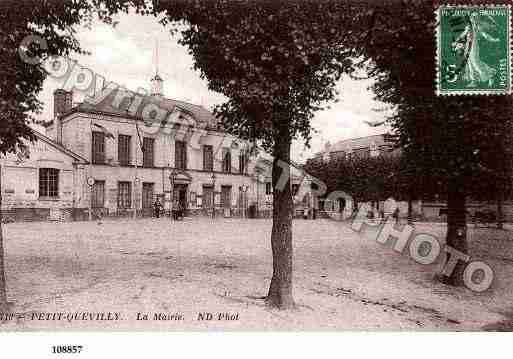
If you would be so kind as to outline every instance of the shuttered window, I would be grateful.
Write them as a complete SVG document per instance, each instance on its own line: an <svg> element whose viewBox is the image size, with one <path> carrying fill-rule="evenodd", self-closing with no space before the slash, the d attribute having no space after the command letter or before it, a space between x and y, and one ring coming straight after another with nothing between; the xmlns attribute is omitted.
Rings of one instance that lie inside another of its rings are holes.
<svg viewBox="0 0 513 359"><path fill-rule="evenodd" d="M207 171L212 171L213 169L213 146L211 145L204 145L203 148L203 169Z"/></svg>
<svg viewBox="0 0 513 359"><path fill-rule="evenodd" d="M105 195L105 181L100 181L96 180L92 187L92 193L91 204L92 208L100 208L104 207Z"/></svg>
<svg viewBox="0 0 513 359"><path fill-rule="evenodd" d="M131 182L118 182L118 208L131 208Z"/></svg>
<svg viewBox="0 0 513 359"><path fill-rule="evenodd" d="M142 206L145 210L146 209L152 208L153 204L154 190L154 183L143 183L142 190Z"/></svg>
<svg viewBox="0 0 513 359"><path fill-rule="evenodd" d="M130 163L131 151L131 136L123 135L119 135L118 138L118 160L120 165L125 166L129 165Z"/></svg>
<svg viewBox="0 0 513 359"><path fill-rule="evenodd" d="M183 170L187 168L187 158L186 143L183 141L175 141L175 167Z"/></svg>
<svg viewBox="0 0 513 359"><path fill-rule="evenodd" d="M223 148L223 156L222 167L222 171L226 173L231 173L231 152L229 148Z"/></svg>
<svg viewBox="0 0 513 359"><path fill-rule="evenodd" d="M146 167L154 167L154 139L145 137L144 139L143 137L143 166Z"/></svg>
<svg viewBox="0 0 513 359"><path fill-rule="evenodd" d="M246 174L247 168L246 163L247 165L247 156L245 152L241 152L239 156L239 173L242 174Z"/></svg>
<svg viewBox="0 0 513 359"><path fill-rule="evenodd" d="M92 163L95 164L104 164L105 162L105 135L103 132L99 132L93 131L92 134Z"/></svg>

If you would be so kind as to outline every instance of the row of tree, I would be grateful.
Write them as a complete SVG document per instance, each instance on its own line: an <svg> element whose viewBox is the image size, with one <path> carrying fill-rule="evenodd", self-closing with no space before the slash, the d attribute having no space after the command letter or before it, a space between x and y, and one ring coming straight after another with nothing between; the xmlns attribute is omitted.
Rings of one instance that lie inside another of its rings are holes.
<svg viewBox="0 0 513 359"><path fill-rule="evenodd" d="M415 165L414 171L421 174L415 178L425 178L427 174L440 178L446 186L448 214L447 220L448 228L446 243L459 251L467 253L465 201L475 185L481 181L483 172L489 172L489 183L495 184L491 188L499 195L501 182L495 174L506 178L509 167L506 160L511 147L512 96L437 96L435 91L437 68L434 56L436 49L435 31L437 26L434 9L443 2L415 0L400 2L394 6L374 6L367 42L359 44L362 56L369 60L365 65L368 74L376 80L373 90L379 100L394 105L396 112L389 119L389 123L399 136L399 144L406 159ZM446 283L457 284L461 282L463 263L459 262L451 278L443 278ZM451 4L466 3L462 1L452 1ZM497 0L496 4L509 2Z"/></svg>
<svg viewBox="0 0 513 359"><path fill-rule="evenodd" d="M350 195L354 201L355 206L363 202L370 202L377 203L391 197L397 200L409 202L410 206L412 200L447 201L447 178L430 172L422 172L416 163L416 159L409 158L398 151L382 152L378 157L362 157L354 156L350 157L334 156L328 160L318 157L307 160L303 170L326 184L326 194L338 191L342 191ZM466 184L468 199L477 201L497 203L497 225L502 228L501 214L503 200L512 200L513 176L510 158L504 159L503 166L499 167L498 164L505 152L494 150L487 154L490 158L488 167L478 167L473 175Z"/></svg>
<svg viewBox="0 0 513 359"><path fill-rule="evenodd" d="M363 202L378 202L393 196L396 199L405 199L406 192L403 188L404 184L401 177L400 157L389 155L381 155L377 157L349 157L351 158L337 157L333 158L328 161L322 159L316 158L308 160L304 167L305 171L325 183L327 188L327 193L338 191L344 191L353 198L355 206Z"/></svg>

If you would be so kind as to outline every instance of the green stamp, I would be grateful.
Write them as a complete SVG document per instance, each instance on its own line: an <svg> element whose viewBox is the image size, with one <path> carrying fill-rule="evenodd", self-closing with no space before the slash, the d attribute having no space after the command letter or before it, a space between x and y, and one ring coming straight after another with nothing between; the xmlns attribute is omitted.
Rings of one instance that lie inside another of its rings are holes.
<svg viewBox="0 0 513 359"><path fill-rule="evenodd" d="M437 11L437 95L502 95L511 93L511 9L509 5L459 5L455 6L441 6Z"/></svg>

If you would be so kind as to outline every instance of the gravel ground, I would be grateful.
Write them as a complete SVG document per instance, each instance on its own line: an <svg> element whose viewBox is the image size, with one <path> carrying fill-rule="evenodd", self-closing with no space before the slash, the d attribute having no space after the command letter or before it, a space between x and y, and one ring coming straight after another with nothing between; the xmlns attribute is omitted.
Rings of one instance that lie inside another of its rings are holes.
<svg viewBox="0 0 513 359"><path fill-rule="evenodd" d="M454 330L511 329L513 314L513 241L507 240L509 232L478 228L469 230L472 257L485 260L495 270L495 279L491 288L483 293L474 293L467 289L448 287L433 280L440 264L425 266L374 241L376 229L367 228L361 233L353 232L346 223L324 220L294 220L294 292L297 308L289 311L272 310L266 307L262 298L266 293L272 273L270 242L271 220L256 220L187 218L183 221L171 222L167 219L152 219L105 221L101 224L84 222L64 223L12 223L4 226L8 290L8 298L13 304L12 312L19 316L0 323L0 330L216 330ZM428 232L443 237L446 228L440 224L418 223L415 231ZM85 312L104 313L120 320L88 320L74 316ZM212 321L198 320L198 313L210 312L215 316ZM155 313L165 314L169 320L154 320ZM44 317L50 313L64 313L60 319ZM227 313L232 320L218 319L218 313Z"/></svg>

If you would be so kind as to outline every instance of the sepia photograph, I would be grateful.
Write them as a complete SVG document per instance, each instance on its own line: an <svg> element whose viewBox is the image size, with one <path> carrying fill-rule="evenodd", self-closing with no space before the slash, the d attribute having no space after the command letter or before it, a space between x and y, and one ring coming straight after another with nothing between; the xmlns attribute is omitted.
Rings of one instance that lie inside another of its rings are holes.
<svg viewBox="0 0 513 359"><path fill-rule="evenodd" d="M513 130L511 1L507 0L168 0L0 0L0 333L49 332L385 332L513 332ZM81 344L52 342L51 354L80 354Z"/></svg>

